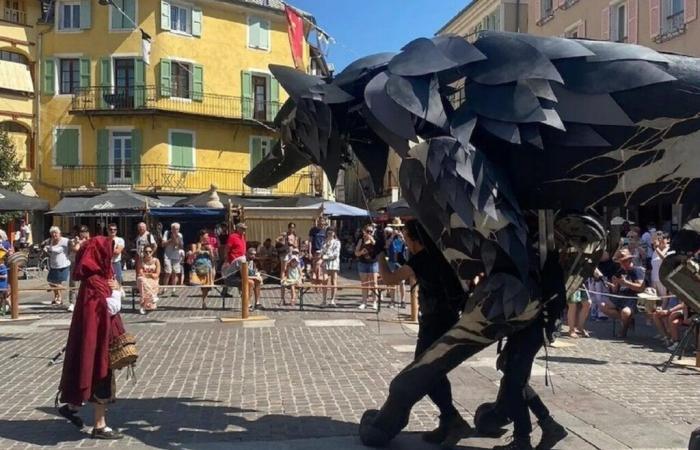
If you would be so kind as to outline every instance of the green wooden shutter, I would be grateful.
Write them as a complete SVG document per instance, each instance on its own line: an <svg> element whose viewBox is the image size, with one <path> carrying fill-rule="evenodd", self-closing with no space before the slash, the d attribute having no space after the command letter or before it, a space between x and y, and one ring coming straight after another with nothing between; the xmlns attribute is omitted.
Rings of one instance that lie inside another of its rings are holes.
<svg viewBox="0 0 700 450"><path fill-rule="evenodd" d="M80 138L78 129L56 129L56 142L55 146L56 158L56 166L66 167L79 166L79 140Z"/></svg>
<svg viewBox="0 0 700 450"><path fill-rule="evenodd" d="M104 96L111 93L112 74L111 71L112 68L111 59L107 57L108 58L100 58L100 87L98 90L98 99L99 107L103 109L107 108L108 106L105 100Z"/></svg>
<svg viewBox="0 0 700 450"><path fill-rule="evenodd" d="M134 106L137 108L141 108L145 106L146 93L145 82L145 63L141 58L136 58L134 61L135 72L134 75Z"/></svg>
<svg viewBox="0 0 700 450"><path fill-rule="evenodd" d="M192 100L200 102L203 101L203 65L193 64L193 71L192 76L193 80L192 87L193 85Z"/></svg>
<svg viewBox="0 0 700 450"><path fill-rule="evenodd" d="M132 130L132 184L137 185L141 183L141 169L142 147L143 147L142 140L142 135L141 130L136 128Z"/></svg>
<svg viewBox="0 0 700 450"><path fill-rule="evenodd" d="M262 138L258 137L251 137L250 161L250 166L251 170L261 161L263 157L262 150Z"/></svg>
<svg viewBox="0 0 700 450"><path fill-rule="evenodd" d="M42 94L47 95L53 96L55 93L55 85L56 63L55 59L44 59L42 66Z"/></svg>
<svg viewBox="0 0 700 450"><path fill-rule="evenodd" d="M261 32L260 27L261 29L260 19L256 17L249 17L248 30L249 47L258 48L260 47L260 36Z"/></svg>
<svg viewBox="0 0 700 450"><path fill-rule="evenodd" d="M170 22L170 2L167 0L161 0L160 4L161 26L161 30L167 31L171 29Z"/></svg>
<svg viewBox="0 0 700 450"><path fill-rule="evenodd" d="M191 27L193 37L194 36L201 36L202 32L202 21L203 23L202 11L200 8L192 8L191 18L192 22Z"/></svg>
<svg viewBox="0 0 700 450"><path fill-rule="evenodd" d="M80 59L80 63L79 74L80 72L79 87L82 88L88 88L90 85L90 59Z"/></svg>
<svg viewBox="0 0 700 450"><path fill-rule="evenodd" d="M258 40L259 44L259 48L265 49L269 49L270 26L270 22L266 20L261 19L259 23L260 23L259 30L259 38Z"/></svg>
<svg viewBox="0 0 700 450"><path fill-rule="evenodd" d="M171 93L171 61L167 59L161 59L160 64L160 95L163 97L170 97Z"/></svg>
<svg viewBox="0 0 700 450"><path fill-rule="evenodd" d="M171 148L172 152L171 157L171 166L179 168L194 168L193 154L195 150L193 146L193 135L189 133L171 132Z"/></svg>
<svg viewBox="0 0 700 450"><path fill-rule="evenodd" d="M241 71L242 78L241 82L242 92L241 98L242 110L242 117L245 119L251 119L253 115L253 108L252 85L252 76L250 72L246 71Z"/></svg>
<svg viewBox="0 0 700 450"><path fill-rule="evenodd" d="M274 77L270 77L270 91L269 106L267 109L267 116L268 121L273 121L278 112L279 108L279 83Z"/></svg>
<svg viewBox="0 0 700 450"><path fill-rule="evenodd" d="M96 155L97 159L97 173L96 173L98 185L103 186L107 184L109 180L109 173L110 169L109 164L109 136L110 134L108 129L98 129L97 132Z"/></svg>
<svg viewBox="0 0 700 450"><path fill-rule="evenodd" d="M91 28L91 0L81 0L80 5L80 29L87 29Z"/></svg>

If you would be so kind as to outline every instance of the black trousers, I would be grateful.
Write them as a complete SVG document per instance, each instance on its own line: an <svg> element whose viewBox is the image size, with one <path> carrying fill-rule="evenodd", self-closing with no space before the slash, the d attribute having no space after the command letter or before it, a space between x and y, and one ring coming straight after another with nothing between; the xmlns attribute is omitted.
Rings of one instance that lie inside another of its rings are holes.
<svg viewBox="0 0 700 450"><path fill-rule="evenodd" d="M458 318L450 316L449 317L430 319L421 321L419 328L418 337L415 352L415 358L420 355L453 326ZM435 381L428 395L432 402L437 406L440 411L440 420L444 421L458 413L453 404L451 389L451 385L446 375Z"/></svg>
<svg viewBox="0 0 700 450"><path fill-rule="evenodd" d="M507 342L503 349L505 362L503 369L504 375L501 381L498 399L499 406L514 423L514 437L528 437L532 431L532 427L528 410L531 410L538 420L542 420L548 417L550 413L539 396L528 383L535 356L544 344L544 338L541 325L537 322L508 337Z"/></svg>

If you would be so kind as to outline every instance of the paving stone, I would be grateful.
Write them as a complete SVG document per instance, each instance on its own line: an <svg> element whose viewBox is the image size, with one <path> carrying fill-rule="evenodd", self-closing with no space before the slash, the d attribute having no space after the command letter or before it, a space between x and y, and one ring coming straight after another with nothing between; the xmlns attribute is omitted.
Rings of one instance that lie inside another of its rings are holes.
<svg viewBox="0 0 700 450"><path fill-rule="evenodd" d="M359 320L349 319L330 319L326 320L304 320L304 324L308 327L364 327L365 323Z"/></svg>

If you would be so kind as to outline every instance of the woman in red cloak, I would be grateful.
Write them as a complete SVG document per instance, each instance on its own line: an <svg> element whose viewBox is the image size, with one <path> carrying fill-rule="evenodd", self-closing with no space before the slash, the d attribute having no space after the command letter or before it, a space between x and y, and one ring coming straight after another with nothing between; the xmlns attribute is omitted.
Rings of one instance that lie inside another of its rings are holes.
<svg viewBox="0 0 700 450"><path fill-rule="evenodd" d="M111 296L112 289L118 289L118 284L113 278L112 265L113 241L107 237L97 236L82 245L76 257L76 263L73 270L73 279L81 281L69 332L62 375L59 388L61 402L66 404L59 408L59 413L79 428L83 428L83 421L77 414L78 408L88 401L94 403L94 426L91 437L98 439L119 439L124 436L107 426L105 418L106 404L114 402L116 389L113 372L109 366L109 342L125 333L120 314L110 316L107 305L107 297Z"/></svg>

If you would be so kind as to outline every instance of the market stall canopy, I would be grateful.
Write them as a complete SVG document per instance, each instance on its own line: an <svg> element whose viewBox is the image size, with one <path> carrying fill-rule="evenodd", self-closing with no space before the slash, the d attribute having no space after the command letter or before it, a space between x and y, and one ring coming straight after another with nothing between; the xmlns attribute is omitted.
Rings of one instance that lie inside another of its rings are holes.
<svg viewBox="0 0 700 450"><path fill-rule="evenodd" d="M62 199L49 214L64 215L76 214L89 215L99 215L114 212L131 211L135 212L139 211L143 211L148 208L165 207L170 206L168 202L155 198L146 196L129 191L110 191L103 194L92 197L67 197Z"/></svg>
<svg viewBox="0 0 700 450"><path fill-rule="evenodd" d="M202 193L187 197L176 202L175 202L173 206L192 206L206 208L224 208L230 201L232 205L245 207L250 206L259 206L259 203L255 200L244 197L226 194L217 191L215 186L212 186L212 188Z"/></svg>
<svg viewBox="0 0 700 450"><path fill-rule="evenodd" d="M0 189L0 211L45 211L49 209L49 201L38 198L26 196L20 193L10 191L4 189Z"/></svg>
<svg viewBox="0 0 700 450"><path fill-rule="evenodd" d="M202 208L190 206L174 206L170 207L153 208L149 210L149 214L154 217L165 218L172 220L177 220L181 221L185 219L194 220L205 218L210 218L216 220L224 220L226 216L226 211L222 208Z"/></svg>
<svg viewBox="0 0 700 450"><path fill-rule="evenodd" d="M386 208L386 214L390 217L414 217L415 215L414 211L410 207L405 199L402 199L395 202L390 203Z"/></svg>
<svg viewBox="0 0 700 450"><path fill-rule="evenodd" d="M352 206L344 203L327 200L316 197L310 197L301 196L293 197L281 198L264 203L264 208L291 208L320 209L324 215L335 217L365 217L369 215L368 211L363 209Z"/></svg>

